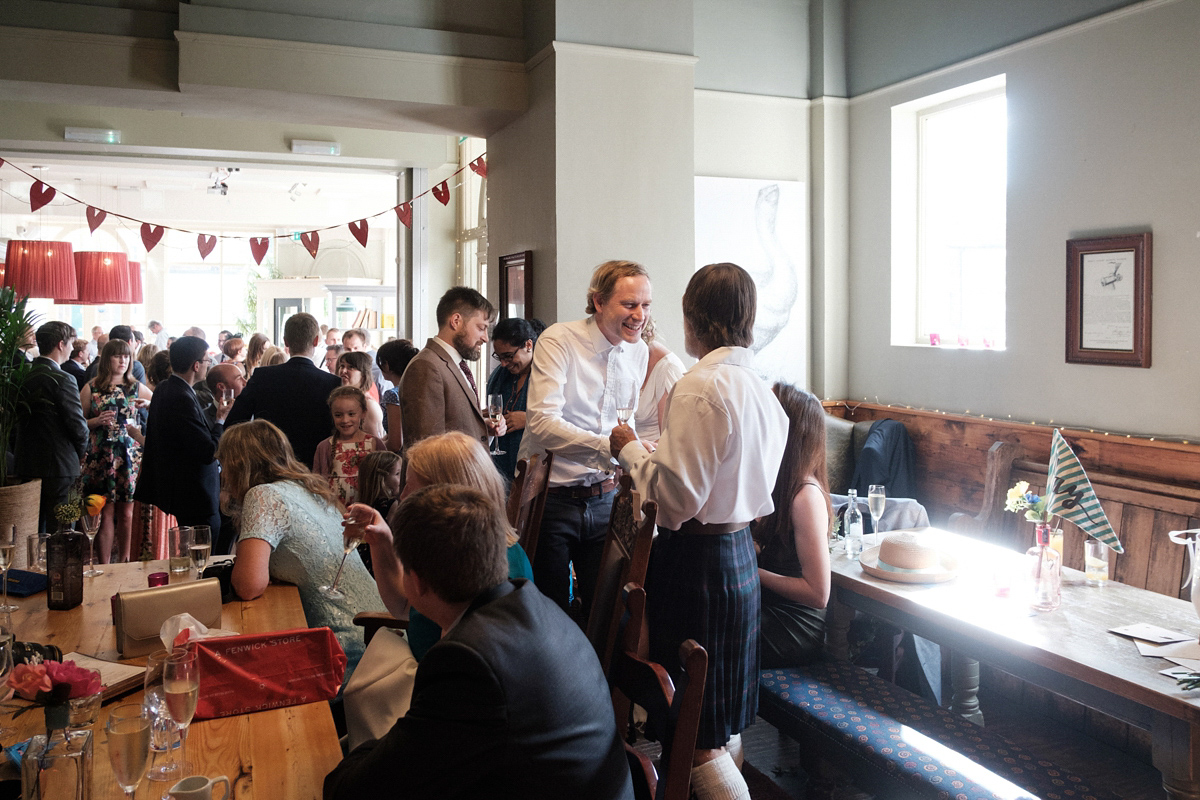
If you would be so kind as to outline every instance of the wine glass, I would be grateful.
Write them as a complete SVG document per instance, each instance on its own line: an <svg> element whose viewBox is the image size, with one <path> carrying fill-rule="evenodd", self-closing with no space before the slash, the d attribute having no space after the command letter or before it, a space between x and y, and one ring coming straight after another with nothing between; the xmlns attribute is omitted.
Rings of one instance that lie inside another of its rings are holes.
<svg viewBox="0 0 1200 800"><path fill-rule="evenodd" d="M3 588L3 600L0 604L0 612L8 612L17 611L19 607L8 602L7 588L8 572L13 562L15 551L16 526L14 525L5 533L0 531L0 569L3 573L1 580Z"/></svg>
<svg viewBox="0 0 1200 800"><path fill-rule="evenodd" d="M638 402L638 385L634 380L627 378L621 378L617 380L615 396L618 423L622 425L627 424L633 414Z"/></svg>
<svg viewBox="0 0 1200 800"><path fill-rule="evenodd" d="M870 514L873 522L874 538L875 544L879 544L881 538L880 521L886 505L886 493L884 485L870 485L868 492L868 505Z"/></svg>
<svg viewBox="0 0 1200 800"><path fill-rule="evenodd" d="M94 541L97 534L100 522L100 514L88 514L84 513L80 518L83 525L84 531L89 541L89 562L88 569L82 574L86 577L95 577L103 574L103 571L95 568L94 545Z"/></svg>
<svg viewBox="0 0 1200 800"><path fill-rule="evenodd" d="M198 577L202 575L211 553L211 527L206 525L192 526L192 540L189 548L192 565L196 568Z"/></svg>
<svg viewBox="0 0 1200 800"><path fill-rule="evenodd" d="M181 738L180 759L181 769L187 773L186 746L188 728L196 709L198 699L199 679L198 665L194 651L176 648L163 662L163 678L162 683L166 708L169 715L179 729Z"/></svg>
<svg viewBox="0 0 1200 800"><path fill-rule="evenodd" d="M363 541L363 526L358 524L352 524L346 523L344 529L344 551L342 559L332 584L318 587L319 591L329 597L336 599L345 598L345 593L338 588L340 577L343 572L345 563L350 553L356 549Z"/></svg>
<svg viewBox="0 0 1200 800"><path fill-rule="evenodd" d="M488 394L488 415L494 424L498 425L504 411L504 398L502 394ZM499 449L499 436L493 437L493 447L490 453L493 456L506 454L505 451Z"/></svg>
<svg viewBox="0 0 1200 800"><path fill-rule="evenodd" d="M147 667L144 679L144 697L143 704L151 721L151 748L154 760L158 762L150 767L148 774L151 781L173 781L180 777L181 765L174 760L171 753L178 735L178 728L167 712L163 686L164 664L172 652L164 650L150 654L147 659Z"/></svg>
<svg viewBox="0 0 1200 800"><path fill-rule="evenodd" d="M106 724L109 757L114 776L128 799L133 797L136 789L146 773L150 758L151 732L151 715L141 704L129 703L113 708Z"/></svg>

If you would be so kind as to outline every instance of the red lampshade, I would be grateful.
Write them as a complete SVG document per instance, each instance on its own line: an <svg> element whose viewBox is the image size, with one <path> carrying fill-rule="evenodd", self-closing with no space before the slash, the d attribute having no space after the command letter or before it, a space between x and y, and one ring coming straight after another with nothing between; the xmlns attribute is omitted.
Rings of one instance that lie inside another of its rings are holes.
<svg viewBox="0 0 1200 800"><path fill-rule="evenodd" d="M78 297L76 270L71 243L36 240L9 240L7 249L4 286L12 287L18 296L64 300Z"/></svg>
<svg viewBox="0 0 1200 800"><path fill-rule="evenodd" d="M131 293L131 298L130 302L133 304L143 304L143 298L141 264L138 262L128 261Z"/></svg>
<svg viewBox="0 0 1200 800"><path fill-rule="evenodd" d="M132 298L127 255L122 253L86 251L74 253L79 292L78 297L81 303L130 303Z"/></svg>

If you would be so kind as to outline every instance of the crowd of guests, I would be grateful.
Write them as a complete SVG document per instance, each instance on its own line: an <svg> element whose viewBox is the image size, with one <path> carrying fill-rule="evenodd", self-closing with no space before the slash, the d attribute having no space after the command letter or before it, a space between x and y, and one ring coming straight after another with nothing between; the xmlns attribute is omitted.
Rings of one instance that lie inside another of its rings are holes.
<svg viewBox="0 0 1200 800"><path fill-rule="evenodd" d="M37 329L38 362L47 365L41 391L55 403L29 412L16 437L17 475L43 477L43 513L80 474L84 490L108 497L98 539L100 560L137 558L143 545L134 538L134 501L184 525L206 524L222 532L216 551L236 550L233 586L243 599L258 597L272 580L297 584L309 624L331 627L348 655L351 676L365 650L353 614L384 609L409 621L406 645L419 665L404 714L351 754L326 782L326 797L374 796L397 774L449 797L523 786L534 796L630 797L631 791L599 663L567 611L586 621L620 468L631 475L644 498L658 502L658 532L647 577L650 657L675 670L680 642L693 637L709 651L709 665L691 783L699 798L748 797L740 772L740 733L757 714L757 671L820 658L830 583L828 539L833 518L826 479L823 410L814 395L787 384L766 385L754 370L751 346L757 299L750 275L734 264L712 264L695 273L683 297L685 350L698 362L689 369L655 332L650 275L635 262L611 261L596 268L586 297L587 317L550 326L517 317L495 322L492 304L472 288L454 287L437 304L437 331L421 349L399 338L370 351L366 331L328 329L306 312L286 319L280 348L262 334L220 333L213 348L195 327L174 340L156 320L145 342L125 325L82 341L61 321ZM517 461L545 451L555 453L537 551L531 564L504 513ZM54 439L60 457L47 467L26 457L35 438ZM472 367L489 343L494 363L481 396ZM327 593L348 542L364 542L347 558L337 594ZM487 414L486 400L502 397L501 414ZM623 386L637 387L631 414ZM508 763L505 752L522 752L520 764Z"/></svg>

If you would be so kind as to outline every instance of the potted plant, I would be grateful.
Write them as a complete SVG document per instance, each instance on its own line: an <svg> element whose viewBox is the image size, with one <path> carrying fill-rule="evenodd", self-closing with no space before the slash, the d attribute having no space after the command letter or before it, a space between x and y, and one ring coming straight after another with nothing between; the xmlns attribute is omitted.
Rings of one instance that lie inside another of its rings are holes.
<svg viewBox="0 0 1200 800"><path fill-rule="evenodd" d="M26 359L21 347L36 323L38 316L27 309L27 298L18 298L13 288L5 287L0 290L0 441L5 445L5 456L0 462L0 529L7 530L9 526L16 524L18 537L37 532L41 479L18 482L10 474L10 459L8 454L14 445L16 428L21 415L28 411L29 401L27 386L30 378L41 368Z"/></svg>

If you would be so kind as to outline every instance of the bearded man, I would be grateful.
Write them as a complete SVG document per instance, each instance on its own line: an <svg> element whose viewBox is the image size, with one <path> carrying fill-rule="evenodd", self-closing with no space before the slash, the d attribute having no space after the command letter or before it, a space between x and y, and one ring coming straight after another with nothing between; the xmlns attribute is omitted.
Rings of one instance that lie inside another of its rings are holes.
<svg viewBox="0 0 1200 800"><path fill-rule="evenodd" d="M506 429L502 416L497 424L486 418L481 410L478 388L469 363L478 361L487 338L488 327L495 314L495 309L485 297L474 289L458 286L448 290L439 301L436 312L439 331L408 365L398 387L403 425L404 449L425 437L455 430L477 438L486 445L489 436L505 434Z"/></svg>

